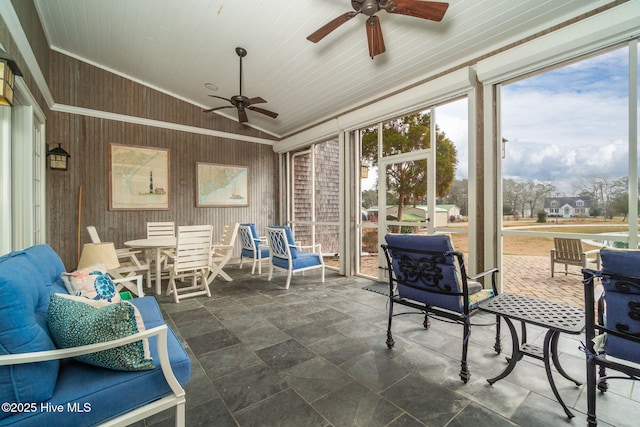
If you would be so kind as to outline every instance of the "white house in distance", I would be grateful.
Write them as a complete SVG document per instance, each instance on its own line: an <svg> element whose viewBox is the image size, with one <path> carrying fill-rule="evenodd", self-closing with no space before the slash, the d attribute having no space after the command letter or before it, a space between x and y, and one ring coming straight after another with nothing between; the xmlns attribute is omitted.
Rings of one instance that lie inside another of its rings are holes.
<svg viewBox="0 0 640 427"><path fill-rule="evenodd" d="M560 217L564 218L579 217L588 217L590 214L590 210L592 206L592 199L588 196L582 196L580 197L553 197L545 198L544 206L544 210L549 217Z"/></svg>

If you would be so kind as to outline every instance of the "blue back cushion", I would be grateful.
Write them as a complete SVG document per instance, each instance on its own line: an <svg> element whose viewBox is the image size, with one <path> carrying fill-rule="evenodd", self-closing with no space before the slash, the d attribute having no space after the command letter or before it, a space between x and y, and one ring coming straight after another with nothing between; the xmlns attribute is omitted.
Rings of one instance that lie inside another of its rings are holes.
<svg viewBox="0 0 640 427"><path fill-rule="evenodd" d="M50 291L56 287L47 278L56 273L62 264L59 258L51 248L45 245L40 245L21 251L12 253L0 258L0 354L11 354L49 350L55 349L46 321ZM51 398L56 384L59 366L59 361L48 361L35 363L0 367L0 401L5 402L40 402ZM11 414L0 412L0 419Z"/></svg>
<svg viewBox="0 0 640 427"><path fill-rule="evenodd" d="M606 316L605 327L615 330L622 330L630 334L640 335L640 286L630 282L607 277L605 273L611 273L640 278L640 251L632 250L601 249L602 271L605 275L602 282L605 290L606 308ZM640 363L640 345L624 339L609 334L605 343L605 353L622 359Z"/></svg>
<svg viewBox="0 0 640 427"><path fill-rule="evenodd" d="M292 259L296 259L298 256L298 251L296 247L295 246L295 240L291 228L287 226L269 226L272 228L277 228L284 229L287 239L290 250L291 256Z"/></svg>
<svg viewBox="0 0 640 427"><path fill-rule="evenodd" d="M34 266L38 266L38 270L41 274L41 278L46 286L50 287L49 292L68 293L62 278L62 274L66 271L64 264L58 255L49 245L42 244L28 248L24 252Z"/></svg>
<svg viewBox="0 0 640 427"><path fill-rule="evenodd" d="M259 237L256 226L254 223L249 223L251 224L245 224L248 225L250 227L252 236L254 240L258 239Z"/></svg>
<svg viewBox="0 0 640 427"><path fill-rule="evenodd" d="M241 234L241 239L243 246L248 246L253 240L253 246L258 247L262 243L259 237L255 223L246 223L239 225L249 227L251 236L245 236L244 234L246 230L241 228L239 230ZM251 250L242 248L242 256L246 257L253 258L253 253ZM269 256L269 252L268 249L262 248L261 251L261 258L265 258ZM248 244L244 244L246 239L247 241Z"/></svg>
<svg viewBox="0 0 640 427"><path fill-rule="evenodd" d="M456 294L462 292L454 256L446 253L453 251L450 238L444 235L390 235L385 236L388 245L394 248L391 252L393 273L398 282L398 296L421 302L425 304L443 308L457 312L463 312L463 301L461 296ZM413 251L420 251L423 253L417 253ZM431 252L439 254L424 253Z"/></svg>

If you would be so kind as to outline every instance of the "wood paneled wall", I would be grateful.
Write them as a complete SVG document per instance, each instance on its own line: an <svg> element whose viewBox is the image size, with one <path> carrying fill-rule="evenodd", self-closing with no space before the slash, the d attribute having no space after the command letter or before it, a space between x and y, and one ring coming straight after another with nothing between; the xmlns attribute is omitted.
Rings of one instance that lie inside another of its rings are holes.
<svg viewBox="0 0 640 427"><path fill-rule="evenodd" d="M47 119L47 142L59 142L71 154L69 171L47 171L48 217L49 221L48 242L60 255L69 271L77 265L78 235L80 236L80 248L90 240L85 226L94 225L103 241L112 241L121 248L124 241L145 237L147 221L174 221L176 225L210 224L214 225L214 240L219 237L225 222L255 222L260 230L278 220L277 156L271 145L248 142L54 111ZM265 138L265 134L214 114L204 115L199 108L55 52L51 52L52 92L57 103L176 123ZM170 209L159 211L109 211L109 147L111 143L170 149ZM205 208L195 206L195 162L203 162L249 166L249 207ZM79 188L82 187L81 213L79 214Z"/></svg>
<svg viewBox="0 0 640 427"><path fill-rule="evenodd" d="M77 265L78 217L81 223L80 234L81 245L90 241L86 226L95 225L103 241L112 241L120 248L125 240L145 237L147 221L173 221L178 225L210 224L214 225L214 239L220 235L224 222L255 222L260 230L277 220L277 156L269 145L237 141L63 113L54 112L48 123L48 136L53 141L63 141L63 147L71 154L69 171L47 171L47 186L49 229L47 240L62 257L68 270ZM109 142L170 149L170 209L157 211L109 211ZM195 162L205 162L249 166L249 207L213 208L195 207ZM82 190L81 214L78 213L80 186Z"/></svg>

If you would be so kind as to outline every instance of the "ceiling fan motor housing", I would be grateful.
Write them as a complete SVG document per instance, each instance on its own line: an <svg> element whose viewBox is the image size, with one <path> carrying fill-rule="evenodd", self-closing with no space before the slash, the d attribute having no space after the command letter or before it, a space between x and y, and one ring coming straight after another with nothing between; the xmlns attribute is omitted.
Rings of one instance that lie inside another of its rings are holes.
<svg viewBox="0 0 640 427"><path fill-rule="evenodd" d="M375 0L352 0L351 3L354 10L359 11L367 16L371 16L376 13L380 10L379 1ZM387 3L384 0L383 3Z"/></svg>

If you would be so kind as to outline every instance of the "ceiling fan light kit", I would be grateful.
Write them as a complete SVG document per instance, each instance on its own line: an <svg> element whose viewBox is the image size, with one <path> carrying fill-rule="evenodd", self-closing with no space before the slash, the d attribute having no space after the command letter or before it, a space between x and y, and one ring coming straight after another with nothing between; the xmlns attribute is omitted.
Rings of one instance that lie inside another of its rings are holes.
<svg viewBox="0 0 640 427"><path fill-rule="evenodd" d="M208 95L208 96L228 101L231 105L202 110L205 112L210 112L227 108L237 108L238 117L239 123L244 123L248 121L248 118L246 110L254 111L268 116L275 119L278 115L277 113L261 108L253 106L256 104L266 103L267 101L260 97L248 98L242 94L242 58L247 55L247 50L241 47L237 47L235 50L240 62L239 71L239 95L232 96L231 98L226 98L214 95Z"/></svg>
<svg viewBox="0 0 640 427"><path fill-rule="evenodd" d="M330 33L349 20L362 13L363 14L369 16L365 24L369 50L369 54L372 59L377 55L385 52L385 47L379 18L375 15L379 10L384 10L388 13L406 15L438 22L442 20L448 8L448 3L440 2L417 0L397 0L393 1L385 0L351 0L351 5L354 10L346 13L330 21L326 24L307 37L309 41L316 43L320 41Z"/></svg>

